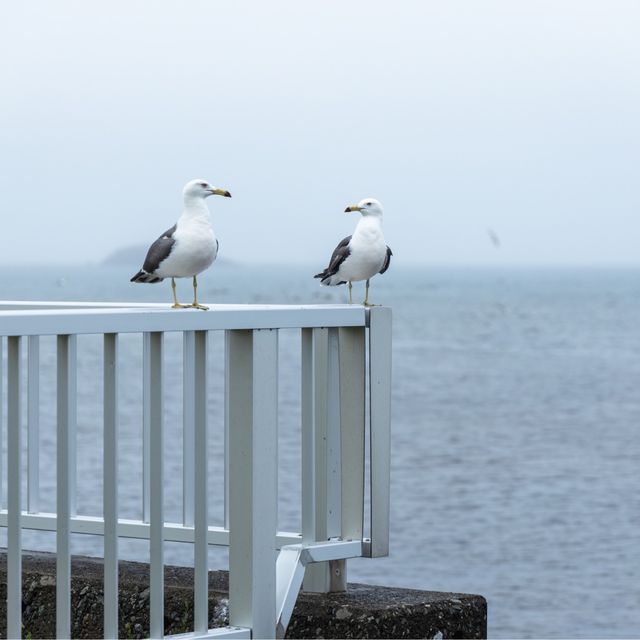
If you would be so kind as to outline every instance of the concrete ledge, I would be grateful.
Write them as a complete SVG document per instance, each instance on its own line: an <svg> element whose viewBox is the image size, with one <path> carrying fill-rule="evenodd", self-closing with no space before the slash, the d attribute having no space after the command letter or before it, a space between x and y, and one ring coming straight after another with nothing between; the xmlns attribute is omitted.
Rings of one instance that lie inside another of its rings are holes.
<svg viewBox="0 0 640 640"><path fill-rule="evenodd" d="M329 594L300 594L287 633L287 638L486 638L487 603L483 597L476 595L444 593L351 584L347 593ZM50 638L55 636L55 554L31 552L24 552L23 557L23 637ZM74 556L72 560L72 634L74 638L102 638L103 611L102 592L103 568L102 559ZM121 638L143 638L149 635L149 569L146 563L120 561L120 621L119 634ZM176 634L192 630L193 602L193 573L191 569L180 567L165 567L165 634ZM209 597L210 627L227 625L228 573L223 571L212 571L209 575ZM0 550L0 637L6 638L6 553Z"/></svg>

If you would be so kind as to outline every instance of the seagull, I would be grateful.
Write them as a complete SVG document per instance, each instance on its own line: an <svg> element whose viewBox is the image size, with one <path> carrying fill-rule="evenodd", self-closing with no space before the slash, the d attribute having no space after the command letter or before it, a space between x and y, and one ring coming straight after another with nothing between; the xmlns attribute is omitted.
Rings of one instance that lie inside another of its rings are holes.
<svg viewBox="0 0 640 640"><path fill-rule="evenodd" d="M491 228L487 228L487 233L492 244L497 250L501 247L501 243L500 238L496 232Z"/></svg>
<svg viewBox="0 0 640 640"><path fill-rule="evenodd" d="M184 209L176 224L166 231L151 244L141 270L131 278L131 282L146 283L157 283L170 276L174 303L171 308L194 308L204 310L209 308L197 302L197 275L211 266L217 256L219 244L212 229L210 214L204 199L212 195L231 197L229 191L211 186L206 180L196 179L187 183L183 189ZM180 304L177 300L175 278L193 277L194 302L189 305Z"/></svg>
<svg viewBox="0 0 640 640"><path fill-rule="evenodd" d="M352 304L352 282L366 280L366 290L364 305L370 306L368 298L370 279L375 275L385 273L389 267L392 251L385 243L382 231L382 222L383 210L380 202L372 198L367 198L354 205L346 207L345 212L361 212L361 217L353 234L343 239L334 250L327 268L313 277L321 279L321 285L333 286L347 283L349 291L349 303Z"/></svg>

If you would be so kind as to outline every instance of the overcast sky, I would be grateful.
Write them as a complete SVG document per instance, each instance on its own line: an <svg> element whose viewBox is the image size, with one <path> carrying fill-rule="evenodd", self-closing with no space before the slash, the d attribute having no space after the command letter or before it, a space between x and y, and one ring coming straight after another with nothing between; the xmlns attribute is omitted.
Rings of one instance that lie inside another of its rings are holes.
<svg viewBox="0 0 640 640"><path fill-rule="evenodd" d="M385 205L384 232L398 263L490 264L638 263L640 256L640 5L639 1L417 1L231 2L179 1L3 2L0 9L0 196L2 263L98 261L120 246L150 242L176 220L181 208L181 188L186 181L199 176L231 191L233 199L210 198L222 256L240 261L325 262L337 241L352 231L356 218L342 213L346 205L372 195ZM499 235L501 248L493 246L487 228Z"/></svg>

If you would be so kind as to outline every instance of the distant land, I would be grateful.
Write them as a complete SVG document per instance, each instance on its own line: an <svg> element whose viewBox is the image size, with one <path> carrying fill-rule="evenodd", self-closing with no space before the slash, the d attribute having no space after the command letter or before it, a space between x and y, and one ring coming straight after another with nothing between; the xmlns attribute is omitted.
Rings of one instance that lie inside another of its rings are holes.
<svg viewBox="0 0 640 640"><path fill-rule="evenodd" d="M102 265L134 265L143 262L149 247L146 245L139 244L120 248L113 251L102 260Z"/></svg>
<svg viewBox="0 0 640 640"><path fill-rule="evenodd" d="M109 254L102 260L101 264L107 266L141 266L147 253L149 246L141 244L128 246L117 249ZM216 260L217 265L224 264L232 264L230 260L218 257Z"/></svg>

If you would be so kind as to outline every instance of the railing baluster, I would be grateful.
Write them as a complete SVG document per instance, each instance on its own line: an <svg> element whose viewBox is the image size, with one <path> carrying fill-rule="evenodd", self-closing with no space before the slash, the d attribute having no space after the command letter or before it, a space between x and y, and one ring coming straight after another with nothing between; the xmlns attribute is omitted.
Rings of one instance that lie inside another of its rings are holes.
<svg viewBox="0 0 640 640"><path fill-rule="evenodd" d="M149 344L149 427L153 436L150 440L150 500L149 504L150 530L150 624L151 638L162 638L164 634L164 555L163 532L164 523L163 486L164 481L163 448L164 444L163 405L163 352L164 334L160 332L151 332Z"/></svg>
<svg viewBox="0 0 640 640"><path fill-rule="evenodd" d="M302 489L301 493L302 501L301 509L302 523L302 537L303 543L310 543L315 541L316 528L315 463L314 408L314 358L313 354L314 336L314 329L304 328L301 331L301 418L302 424L301 445L302 449L301 460L301 479Z"/></svg>
<svg viewBox="0 0 640 640"><path fill-rule="evenodd" d="M225 528L229 529L229 485L230 481L229 476L229 405L230 383L230 347L231 331L224 331L225 341L224 400L224 524Z"/></svg>
<svg viewBox="0 0 640 640"><path fill-rule="evenodd" d="M194 355L193 359L194 391L193 397L194 431L192 458L194 462L193 484L195 505L194 522L194 631L205 634L208 630L208 520L207 463L208 459L207 424L207 331L197 331L194 336Z"/></svg>
<svg viewBox="0 0 640 640"><path fill-rule="evenodd" d="M340 390L338 328L329 328L328 333L327 378L327 432L326 443L327 503L327 538L339 537L341 533L341 501L340 426Z"/></svg>
<svg viewBox="0 0 640 640"><path fill-rule="evenodd" d="M7 471L8 475L7 486L8 527L7 548L7 638L21 638L22 602L21 537L21 458L22 454L21 431L21 337L11 335L8 339L7 354Z"/></svg>
<svg viewBox="0 0 640 640"><path fill-rule="evenodd" d="M252 364L253 354L252 331L226 331L226 387L228 420L228 444L229 462L225 465L229 479L229 524L230 536L229 559L229 610L230 624L249 628L253 626L252 595L251 585L254 535L252 516L253 435L252 394Z"/></svg>
<svg viewBox="0 0 640 640"><path fill-rule="evenodd" d="M76 471L71 466L75 461L72 456L74 447L71 441L75 436L76 406L76 335L58 335L57 340L57 493L56 578L56 634L58 638L70 638L70 596L71 578L70 555L70 520L72 508L73 488L73 477Z"/></svg>
<svg viewBox="0 0 640 640"><path fill-rule="evenodd" d="M27 512L36 514L39 510L39 430L40 412L39 408L40 396L40 336L29 336L28 345L27 392L28 396L27 411L27 468L28 472L27 495Z"/></svg>
<svg viewBox="0 0 640 640"><path fill-rule="evenodd" d="M327 439L328 407L328 389L327 385L328 377L329 333L327 328L314 330L314 445L315 457L314 464L315 468L316 514L316 525L315 540L324 541L328 539L327 520L326 516L328 503L327 490ZM316 567L310 573L310 577L315 573L324 575L329 565L323 564ZM328 584L323 578L321 590L328 590Z"/></svg>
<svg viewBox="0 0 640 640"><path fill-rule="evenodd" d="M302 534L305 542L324 541L341 535L340 439L338 330L334 328L328 329L320 328L313 330L312 370L313 382L311 386L313 409L310 414L308 408L303 410L312 420L313 443L314 491L315 514L314 519L314 532L308 530ZM304 590L315 592L325 592L345 589L343 577L345 573L344 562L338 561L331 566L328 562L316 563L308 567L305 575Z"/></svg>
<svg viewBox="0 0 640 640"><path fill-rule="evenodd" d="M184 331L183 336L183 442L183 494L182 498L183 516L183 525L193 527L194 521L194 412L195 376L194 372L195 350L195 331Z"/></svg>
<svg viewBox="0 0 640 640"><path fill-rule="evenodd" d="M302 432L308 436L303 459L309 468L302 474L313 477L313 484L308 489L306 499L313 504L312 529L308 521L306 528L303 521L303 542L309 543L328 539L325 516L327 503L326 494L326 472L321 466L325 461L326 448L327 394L326 382L327 376L328 330L323 328L311 330L311 362L308 373L310 377L303 386L303 402L305 397L310 405L302 408L308 422ZM310 592L329 592L329 567L327 563L317 563L308 567L305 573L303 589Z"/></svg>
<svg viewBox="0 0 640 640"><path fill-rule="evenodd" d="M142 480L143 484L142 499L142 521L148 523L149 521L150 483L150 401L150 371L151 367L150 362L150 345L151 335L148 331L143 334L143 399L142 397L143 411L142 456Z"/></svg>
<svg viewBox="0 0 640 640"><path fill-rule="evenodd" d="M365 329L361 327L339 328L340 399L341 423L342 507L342 538L358 540L363 538L364 504L365 443Z"/></svg>
<svg viewBox="0 0 640 640"><path fill-rule="evenodd" d="M117 457L118 440L117 436L118 414L118 335L114 333L104 334L103 391L104 395L103 406L103 437L104 441L103 456L104 560L104 638L118 638L118 537L117 533L118 517L118 480Z"/></svg>
<svg viewBox="0 0 640 640"><path fill-rule="evenodd" d="M70 403L69 404L69 418L68 422L69 430L69 437L68 441L69 449L68 453L69 477L69 510L70 516L77 516L77 335L69 335L69 375L68 379Z"/></svg>
<svg viewBox="0 0 640 640"><path fill-rule="evenodd" d="M277 330L235 330L230 332L229 345L229 383L230 488L229 611L231 625L252 628L252 637L263 638L275 637L275 539L277 518Z"/></svg>
<svg viewBox="0 0 640 640"><path fill-rule="evenodd" d="M4 442L3 441L3 391L4 388L3 383L3 372L4 368L3 355L3 349L4 337L0 335L0 443ZM3 481L4 475L2 451L0 449L0 509L3 509Z"/></svg>
<svg viewBox="0 0 640 640"><path fill-rule="evenodd" d="M369 365L370 437L371 546L370 551L371 557L387 556L389 551L390 451L391 380L391 362L392 317L390 308L374 307L369 310Z"/></svg>
<svg viewBox="0 0 640 640"><path fill-rule="evenodd" d="M341 475L341 429L339 351L339 328L330 328L328 332L327 377L327 412L326 435L326 458L325 467L327 490L326 518L327 522L327 538L339 538L342 532L341 517L342 512L341 503L342 480ZM329 591L346 591L346 559L328 561Z"/></svg>

